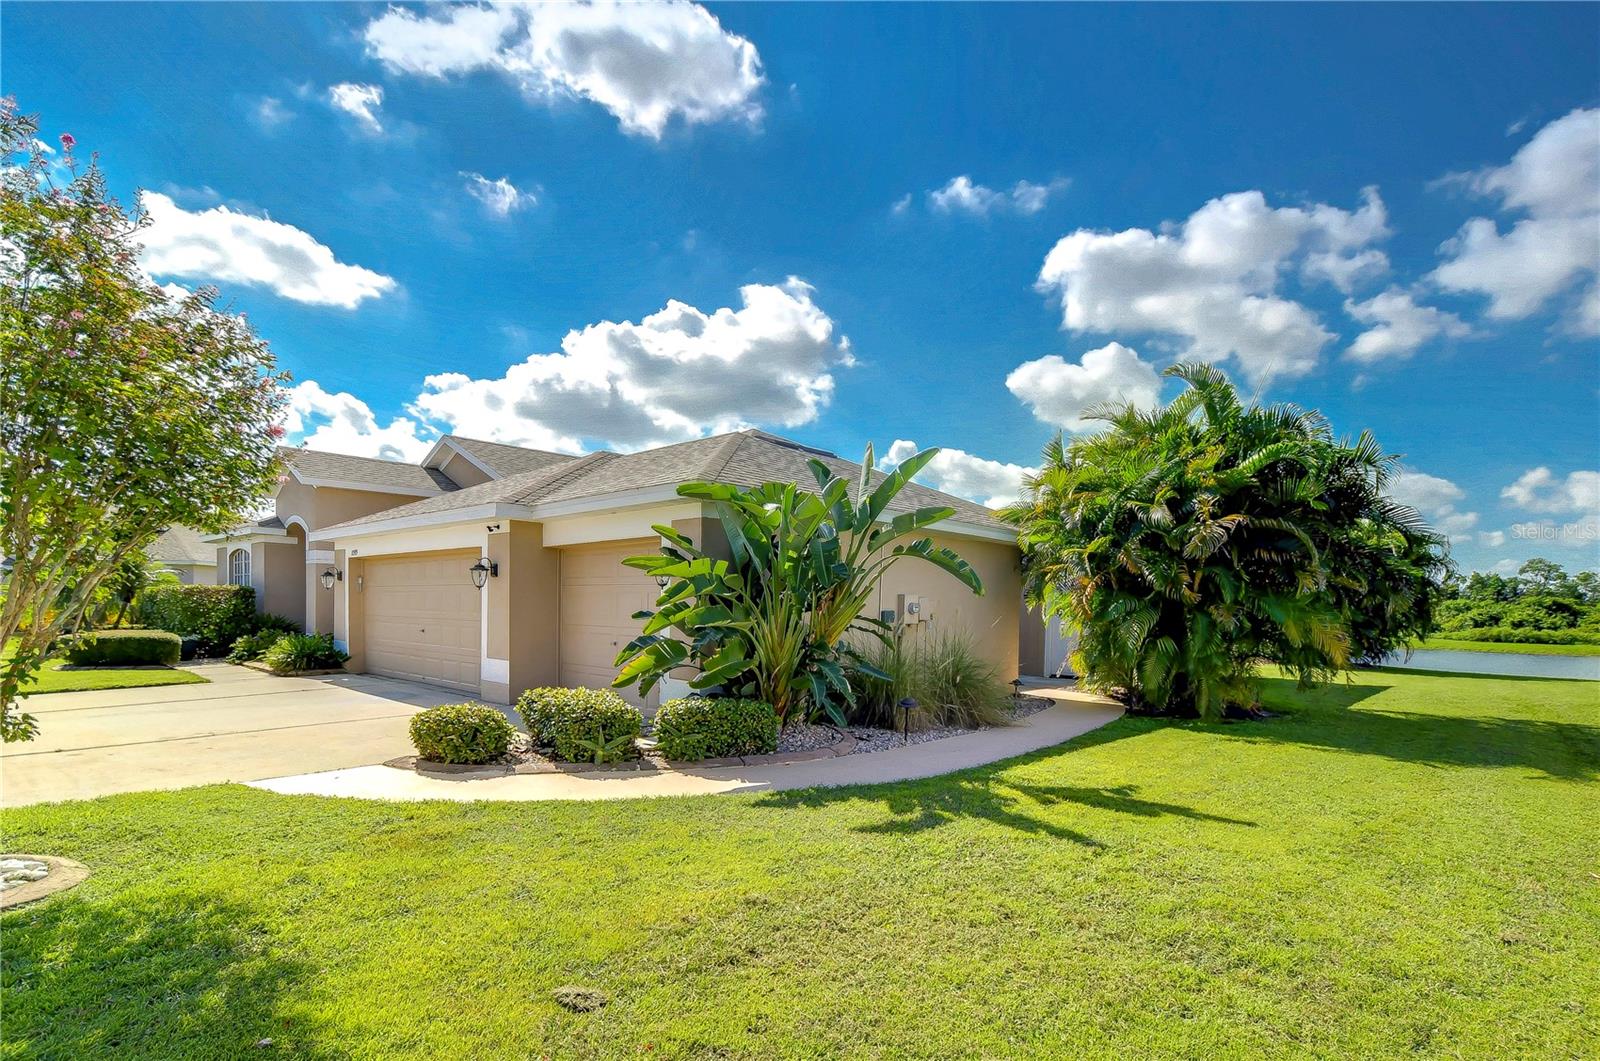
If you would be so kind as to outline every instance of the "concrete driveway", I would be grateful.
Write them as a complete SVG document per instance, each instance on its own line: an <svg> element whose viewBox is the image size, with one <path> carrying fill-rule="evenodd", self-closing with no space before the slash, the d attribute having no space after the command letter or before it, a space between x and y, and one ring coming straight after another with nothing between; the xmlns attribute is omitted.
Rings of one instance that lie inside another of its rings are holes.
<svg viewBox="0 0 1600 1061"><path fill-rule="evenodd" d="M231 781L240 782L378 763L411 752L407 721L423 707L468 699L465 694L414 683L365 675L339 675L315 678L283 678L228 664L206 664L196 667L212 684L39 695L24 701L26 710L38 717L40 732L35 741L0 746L0 805L8 806Z"/></svg>

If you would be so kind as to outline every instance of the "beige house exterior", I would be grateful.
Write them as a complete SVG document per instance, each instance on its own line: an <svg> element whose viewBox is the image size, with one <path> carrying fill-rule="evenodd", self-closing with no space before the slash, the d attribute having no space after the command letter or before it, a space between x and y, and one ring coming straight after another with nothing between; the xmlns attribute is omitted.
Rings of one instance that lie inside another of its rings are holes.
<svg viewBox="0 0 1600 1061"><path fill-rule="evenodd" d="M806 461L815 458L848 475L859 467L836 456L758 431L742 431L625 455L603 452L574 457L446 435L418 465L302 450L285 450L288 469L271 517L215 539L217 583L240 582L256 586L258 606L332 635L351 656L348 669L442 685L479 699L507 704L528 688L547 685L607 687L615 674L614 655L639 629L633 613L651 607L659 591L652 579L620 562L660 547L652 525L670 525L707 549L727 548L712 512L676 494L680 483L701 480L753 485L771 481L813 483ZM893 566L880 586L870 614L892 613L914 639L954 630L969 635L1007 681L1025 661L1023 636L1033 624L1024 619L1016 534L979 505L911 483L898 500L906 508L938 504L956 511L932 530L936 543L954 548L980 572L986 592L980 598L933 566L908 559ZM641 702L633 689L623 692L646 710L687 687L671 681ZM492 569L479 589L470 569L481 563Z"/></svg>

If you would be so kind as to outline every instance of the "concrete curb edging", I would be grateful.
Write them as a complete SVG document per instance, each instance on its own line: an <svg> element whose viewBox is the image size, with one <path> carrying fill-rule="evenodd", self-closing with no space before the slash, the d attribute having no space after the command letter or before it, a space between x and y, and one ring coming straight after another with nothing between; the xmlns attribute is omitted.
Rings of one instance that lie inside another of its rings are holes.
<svg viewBox="0 0 1600 1061"><path fill-rule="evenodd" d="M752 766L765 766L825 760L851 754L859 741L849 733L841 733L841 739L825 747L798 751L681 761L645 758L619 763L597 764L589 763L536 762L513 764L452 764L427 762L414 755L398 757L384 762L382 766L413 772L423 777L436 776L457 780L525 775L568 774L656 774Z"/></svg>
<svg viewBox="0 0 1600 1061"><path fill-rule="evenodd" d="M373 765L249 781L251 787L283 795L336 797L396 801L443 800L458 802L499 801L520 802L624 799L768 792L824 787L885 783L935 777L1054 747L1114 721L1124 713L1121 704L1059 684L1038 682L1024 691L1053 700L1055 705L1030 716L1017 725L977 731L893 749L784 764L726 765L685 764L676 769L551 772L533 774L500 773L476 777Z"/></svg>

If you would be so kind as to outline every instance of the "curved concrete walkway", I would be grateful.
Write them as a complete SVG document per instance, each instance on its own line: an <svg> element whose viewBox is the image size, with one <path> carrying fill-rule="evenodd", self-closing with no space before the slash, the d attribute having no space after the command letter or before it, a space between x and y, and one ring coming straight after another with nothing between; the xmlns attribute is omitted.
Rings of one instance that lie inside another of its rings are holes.
<svg viewBox="0 0 1600 1061"><path fill-rule="evenodd" d="M297 775L252 782L253 787L280 793L396 800L514 801L611 799L768 791L900 781L934 776L985 764L1059 744L1111 722L1123 713L1119 704L1068 687L1041 685L1027 688L1027 694L1051 698L1056 704L1011 727L990 729L897 749L817 761L754 767L726 767L644 774L539 774L456 779L432 777L381 765Z"/></svg>

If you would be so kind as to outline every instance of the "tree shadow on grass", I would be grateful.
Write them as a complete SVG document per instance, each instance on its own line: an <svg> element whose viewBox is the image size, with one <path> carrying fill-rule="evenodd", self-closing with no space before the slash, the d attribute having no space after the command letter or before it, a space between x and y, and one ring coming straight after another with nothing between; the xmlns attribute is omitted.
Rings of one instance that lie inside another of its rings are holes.
<svg viewBox="0 0 1600 1061"><path fill-rule="evenodd" d="M229 1058L268 1053L256 1044L270 1038L275 1053L304 1058L331 1056L310 1042L305 1022L288 1017L279 1007L311 971L305 963L284 955L250 908L206 896L176 892L151 899L93 901L69 894L5 915L0 970L5 996L0 1038L30 1058L82 1058L91 1056Z"/></svg>
<svg viewBox="0 0 1600 1061"><path fill-rule="evenodd" d="M1228 727L1228 737L1253 742L1286 742L1434 766L1491 767L1526 767L1552 779L1593 780L1600 776L1600 725L1554 720L1387 710L1375 705L1349 711L1349 707L1389 687L1334 683L1301 693L1290 679L1263 679L1263 691L1270 707L1289 711L1286 717ZM1572 683L1555 679L1517 679L1556 682L1565 688ZM1486 683L1507 680L1497 676L1483 676ZM1452 678L1475 677L1452 674Z"/></svg>
<svg viewBox="0 0 1600 1061"><path fill-rule="evenodd" d="M1176 804L1137 799L1137 786L1091 787L1036 785L1011 780L997 781L990 769L979 773L869 788L825 788L772 793L757 799L756 806L778 808L821 807L844 802L880 803L893 816L886 820L855 826L853 831L875 834L916 834L966 818L990 821L1021 832L1042 835L1096 849L1106 846L1093 836L1028 811L1066 803L1144 817L1174 816L1223 824L1254 826L1253 822L1213 815ZM1061 751L1051 748L1021 761Z"/></svg>

